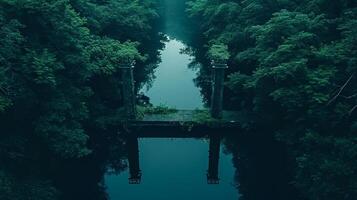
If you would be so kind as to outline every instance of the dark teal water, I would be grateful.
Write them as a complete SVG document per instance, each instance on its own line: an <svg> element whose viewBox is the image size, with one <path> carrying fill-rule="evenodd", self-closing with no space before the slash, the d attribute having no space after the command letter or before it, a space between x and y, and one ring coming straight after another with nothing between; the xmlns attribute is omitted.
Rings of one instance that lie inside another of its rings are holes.
<svg viewBox="0 0 357 200"><path fill-rule="evenodd" d="M106 175L105 180L110 199L145 200L155 199L156 200L194 200L198 199L213 200L222 199L229 200L238 199L238 193L234 185L234 168L231 161L233 156L220 152L220 167L219 171L221 183L217 185L211 185L207 184L206 177L208 162L208 142L203 139L139 139L140 162L143 175L141 185L132 185L128 184L128 170L118 175Z"/></svg>
<svg viewBox="0 0 357 200"><path fill-rule="evenodd" d="M197 71L188 67L188 66L193 58L189 55L181 52L186 46L179 40L168 37L169 41L165 42L165 48L161 52L161 59L162 61L159 65L154 74L155 78L151 87L145 86L142 90L143 93L150 98L150 102L155 106L166 105L164 106L174 107L178 109L190 109L203 108L203 100L199 88L196 87L193 80L197 75Z"/></svg>

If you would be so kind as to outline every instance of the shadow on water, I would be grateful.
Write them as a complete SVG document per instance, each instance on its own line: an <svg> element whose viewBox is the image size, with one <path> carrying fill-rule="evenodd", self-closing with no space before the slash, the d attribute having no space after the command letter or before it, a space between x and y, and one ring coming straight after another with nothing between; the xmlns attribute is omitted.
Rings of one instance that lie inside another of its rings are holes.
<svg viewBox="0 0 357 200"><path fill-rule="evenodd" d="M296 192L290 184L291 178L289 163L287 159L288 157L285 145L268 136L263 136L268 134L263 134L260 132L248 132L245 136L237 137L230 137L225 139L225 145L228 152L232 153L233 158L232 160L235 170L235 181L238 192L239 190L241 200L249 200L272 199L281 200L288 199L293 200L299 198Z"/></svg>
<svg viewBox="0 0 357 200"><path fill-rule="evenodd" d="M129 184L141 184L142 172L140 168L139 149L139 138L135 136L130 136L126 138L128 162L129 170ZM212 136L207 139L209 141L208 160L207 181L208 184L219 184L219 161L221 145L221 136ZM168 140L168 138L164 139L160 139L167 142L163 140ZM181 139L181 141L185 141L185 139ZM192 138L187 140L193 140ZM177 148L176 151L180 151ZM152 142L152 137L150 137ZM146 140L149 141L151 140ZM178 177L173 177L176 178Z"/></svg>
<svg viewBox="0 0 357 200"><path fill-rule="evenodd" d="M190 200L199 199L211 200L216 199L224 199L263 200L267 199L282 200L293 200L295 195L289 186L289 173L287 169L286 152L284 146L270 138L262 135L271 135L251 132L236 131L237 136L224 137L220 138L210 137L190 138L189 134L196 135L190 132L186 132L187 138L178 138L172 135L165 138L156 136L151 138L137 138L138 133L134 133L129 137L118 133L118 129L110 128L106 130L92 128L90 146L93 152L89 157L82 159L60 160L47 155L42 155L41 159L32 161L31 165L47 166L38 169L49 178L61 193L61 200L74 200L83 199L87 200L128 199L132 200L139 199L186 199ZM215 132L210 135L218 134L224 135L224 132ZM149 134L142 134L149 137Z"/></svg>
<svg viewBox="0 0 357 200"><path fill-rule="evenodd" d="M106 183L108 187L108 193L112 199L177 199L219 199L223 197L225 199L236 199L237 195L233 186L225 183L233 181L233 176L234 171L232 167L227 165L231 157L228 155L222 155L222 160L225 164L222 167L223 171L221 177L225 182L213 187L207 183L207 179L212 183L218 183L218 169L218 155L220 151L218 139L214 145L209 145L207 139L201 139L187 138L183 139L177 138L137 138L133 137L128 139L128 153L129 169L124 173L117 175L106 174ZM209 153L208 148L217 150Z"/></svg>
<svg viewBox="0 0 357 200"><path fill-rule="evenodd" d="M86 199L90 200L111 199L129 199L133 200L140 199L203 199L207 200L220 199L261 200L266 199L283 200L296 198L289 184L289 172L287 167L286 152L283 145L270 138L256 139L255 133L244 133L236 131L241 136L233 137L208 136L201 138L178 138L174 137L160 138L151 137L139 138L134 133L130 136L119 135L97 140L96 151L91 158L79 161L52 163L56 166L56 182L63 193L63 199Z"/></svg>

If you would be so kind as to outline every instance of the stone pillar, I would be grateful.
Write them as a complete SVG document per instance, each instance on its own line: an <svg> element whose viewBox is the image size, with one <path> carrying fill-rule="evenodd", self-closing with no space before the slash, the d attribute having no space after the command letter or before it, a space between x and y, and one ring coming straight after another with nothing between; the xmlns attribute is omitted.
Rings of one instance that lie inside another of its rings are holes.
<svg viewBox="0 0 357 200"><path fill-rule="evenodd" d="M219 164L220 146L220 137L218 136L214 137L210 137L209 150L209 163L207 175L207 183L210 184L219 184L219 177L218 173L219 169Z"/></svg>
<svg viewBox="0 0 357 200"><path fill-rule="evenodd" d="M134 83L134 78L133 71L135 63L133 61L132 63L128 63L122 64L120 66L122 77L122 84L124 108L125 110L126 116L128 120L132 120L136 118L136 103L135 99L136 99Z"/></svg>
<svg viewBox="0 0 357 200"><path fill-rule="evenodd" d="M212 62L212 87L211 108L211 116L214 118L218 119L222 118L223 102L224 82L225 75L225 71L228 67L226 64L222 63L217 63L213 61Z"/></svg>
<svg viewBox="0 0 357 200"><path fill-rule="evenodd" d="M129 180L129 184L140 184L141 180L141 173L139 159L139 150L138 141L137 137L132 136L131 138L129 135L129 137L127 140L128 160L129 164L129 173L130 175Z"/></svg>

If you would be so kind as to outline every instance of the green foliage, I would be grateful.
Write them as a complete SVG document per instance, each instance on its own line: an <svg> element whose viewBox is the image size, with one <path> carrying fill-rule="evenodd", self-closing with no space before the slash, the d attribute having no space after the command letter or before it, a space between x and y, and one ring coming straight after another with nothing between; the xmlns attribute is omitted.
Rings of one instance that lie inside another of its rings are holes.
<svg viewBox="0 0 357 200"><path fill-rule="evenodd" d="M209 49L208 53L208 57L212 60L224 62L228 60L230 56L228 51L228 47L227 45L219 44L213 44Z"/></svg>
<svg viewBox="0 0 357 200"><path fill-rule="evenodd" d="M210 0L193 0L188 3L187 13L201 25L201 32L205 37L205 45L221 43L227 45L230 71L228 76L227 85L233 95L229 102L234 108L249 112L253 111L262 119L259 124L268 124L279 131L279 138L290 144L296 158L295 185L304 195L308 199L354 199L356 188L356 172L354 160L356 147L353 121L357 113L357 90L353 85L357 85L356 50L356 28L357 4L353 1L346 0L332 1L308 0L298 1L271 1L255 0L251 1L235 0L226 1Z"/></svg>
<svg viewBox="0 0 357 200"><path fill-rule="evenodd" d="M92 120L89 111L101 103L102 91L98 91L98 84L105 84L93 82L104 76L106 80L120 82L118 67L123 63L135 61L142 62L148 58L139 51L141 43L128 41L137 39L141 41L147 39L148 33L151 29L152 20L157 18L153 2L146 1L142 4L137 1L128 1L124 0L100 2L83 0L73 1L48 1L38 0L26 1L0 1L0 36L2 36L0 40L0 112L4 112L5 116L9 114L5 112L10 106L37 108L28 111L33 117L35 134L47 140L50 148L59 156L63 153L63 157L81 157L89 153L86 145L88 138L83 127L85 120ZM113 99L120 98L118 88L114 84L112 90L118 90L113 94ZM131 31L141 33L139 37L131 37L127 33ZM110 84L106 84L106 90L111 90ZM118 30L114 34L108 30Z"/></svg>
<svg viewBox="0 0 357 200"><path fill-rule="evenodd" d="M107 120L99 127L98 121L109 118L113 121L124 117L120 114L122 99L120 87L121 75L118 69L120 64L135 61L139 63L136 70L151 72L144 69L146 60L154 61L158 53L156 47L151 49L144 47L146 42L151 42L157 38L158 33L153 29L158 17L156 4L154 0L133 1L129 0L110 0L106 1L86 0L0 0L0 163L0 199L56 199L55 190L45 178L40 180L37 176L49 176L47 174L33 170L42 167L51 170L52 165L38 166L42 163L50 163L54 160L69 160L87 157L91 152L89 145L90 138L89 129L93 124L97 128L105 127ZM29 174L18 178L16 168L21 168ZM13 152L14 149L25 149L20 152ZM10 170L5 170L8 166L12 166ZM10 162L3 165L3 161ZM24 162L29 160L33 162Z"/></svg>
<svg viewBox="0 0 357 200"><path fill-rule="evenodd" d="M165 105L161 105L157 106L145 105L147 106L137 106L137 118L140 119L144 117L144 115L148 114L149 115L166 115L176 113L179 111L175 108L172 108Z"/></svg>
<svg viewBox="0 0 357 200"><path fill-rule="evenodd" d="M50 182L41 180L32 179L24 180L20 180L10 175L4 171L0 171L0 198L3 200L21 200L25 199L34 200L52 200L59 199L59 194L57 190L52 186Z"/></svg>
<svg viewBox="0 0 357 200"><path fill-rule="evenodd" d="M171 108L165 105L161 105L157 106L149 106L141 107L140 109L142 113L147 114L167 114L176 113L178 110L174 108Z"/></svg>
<svg viewBox="0 0 357 200"><path fill-rule="evenodd" d="M0 96L0 113L5 111L7 107L11 106L11 102L5 97Z"/></svg>
<svg viewBox="0 0 357 200"><path fill-rule="evenodd" d="M26 63L30 63L31 64L29 68L23 70L28 70L27 73L31 74L33 77L33 81L37 84L41 85L42 84L51 86L55 86L56 84L56 79L55 75L56 71L63 69L64 69L63 65L61 63L57 62L56 58L54 54L47 51L49 50L45 49L42 52L38 53L34 51L29 52L24 59L26 59Z"/></svg>
<svg viewBox="0 0 357 200"><path fill-rule="evenodd" d="M301 139L305 149L310 149L302 155L300 155L296 158L297 162L296 185L300 190L306 190L309 195L309 198L314 199L328 199L339 198L342 196L349 200L351 196L355 196L357 191L355 187L357 182L356 181L357 175L355 171L357 151L355 143L356 138L350 137L346 138L324 137L317 133L313 132L307 132ZM329 151L328 155L325 151Z"/></svg>
<svg viewBox="0 0 357 200"><path fill-rule="evenodd" d="M214 122L218 122L220 120L212 118L209 110L196 110L193 117L193 120L195 123L202 124Z"/></svg>
<svg viewBox="0 0 357 200"><path fill-rule="evenodd" d="M90 62L92 66L91 68L97 73L107 75L112 75L117 72L121 64L130 64L133 60L142 61L145 59L139 52L137 48L138 43L130 42L121 43L113 39L106 38L104 39L95 41L91 46L88 46L88 52L90 56Z"/></svg>

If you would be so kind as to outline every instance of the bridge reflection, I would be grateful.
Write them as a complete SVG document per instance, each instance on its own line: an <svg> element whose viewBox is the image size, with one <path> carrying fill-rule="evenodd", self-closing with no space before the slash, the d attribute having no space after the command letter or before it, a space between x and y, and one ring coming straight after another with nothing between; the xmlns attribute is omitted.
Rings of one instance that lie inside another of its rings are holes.
<svg viewBox="0 0 357 200"><path fill-rule="evenodd" d="M210 184L219 184L219 179L218 172L219 164L220 146L221 138L217 136L212 136L211 138L210 136L209 149L209 160L207 176L207 183Z"/></svg>
<svg viewBox="0 0 357 200"><path fill-rule="evenodd" d="M139 149L138 138L142 137L135 135L126 137L127 143L128 156L129 168L129 184L140 184L141 182L142 172L140 168L139 153ZM208 156L209 158L207 174L206 175L208 184L219 184L219 160L221 140L221 136L209 136L209 147ZM171 138L176 138L174 137L168 137Z"/></svg>
<svg viewBox="0 0 357 200"><path fill-rule="evenodd" d="M129 167L129 172L130 176L129 179L129 184L140 184L141 180L141 174L139 158L139 151L138 138L136 137L129 137L127 140L128 157Z"/></svg>

